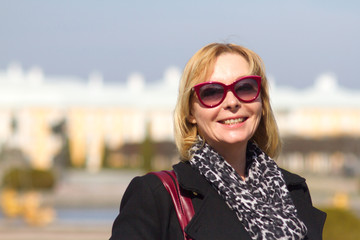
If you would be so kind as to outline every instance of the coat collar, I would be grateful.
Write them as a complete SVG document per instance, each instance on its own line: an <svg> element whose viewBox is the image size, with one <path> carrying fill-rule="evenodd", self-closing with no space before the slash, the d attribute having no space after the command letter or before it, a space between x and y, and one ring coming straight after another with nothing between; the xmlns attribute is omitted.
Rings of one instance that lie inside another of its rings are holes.
<svg viewBox="0 0 360 240"><path fill-rule="evenodd" d="M281 168L280 169L282 173L287 186L290 187L288 186L300 185L304 184L306 180L302 177L298 175L288 172L288 171Z"/></svg>
<svg viewBox="0 0 360 240"><path fill-rule="evenodd" d="M205 196L208 190L209 183L199 174L190 166L189 162L181 162L173 166L179 182L179 184L182 188L192 192L197 192L195 193L202 195L200 196Z"/></svg>

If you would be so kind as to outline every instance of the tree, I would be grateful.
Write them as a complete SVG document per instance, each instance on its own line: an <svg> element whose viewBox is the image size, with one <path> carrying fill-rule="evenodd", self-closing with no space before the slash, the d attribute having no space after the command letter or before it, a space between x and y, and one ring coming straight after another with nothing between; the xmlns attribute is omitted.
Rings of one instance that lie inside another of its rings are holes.
<svg viewBox="0 0 360 240"><path fill-rule="evenodd" d="M141 147L141 155L143 159L143 169L148 172L151 171L152 171L153 167L152 166L152 162L154 155L154 144L151 137L151 124L149 123L147 123L146 130L146 135Z"/></svg>

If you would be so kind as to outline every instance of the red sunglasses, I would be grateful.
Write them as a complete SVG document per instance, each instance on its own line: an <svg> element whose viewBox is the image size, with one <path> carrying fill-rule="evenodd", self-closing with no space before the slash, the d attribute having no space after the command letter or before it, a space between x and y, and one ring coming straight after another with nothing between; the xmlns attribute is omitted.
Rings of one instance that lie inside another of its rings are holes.
<svg viewBox="0 0 360 240"><path fill-rule="evenodd" d="M193 88L199 100L204 106L208 108L212 108L217 106L221 104L224 100L228 91L231 90L238 100L247 103L253 102L259 95L261 87L261 77L259 76L251 75L240 78L229 85L224 84L220 82L206 82L195 85Z"/></svg>

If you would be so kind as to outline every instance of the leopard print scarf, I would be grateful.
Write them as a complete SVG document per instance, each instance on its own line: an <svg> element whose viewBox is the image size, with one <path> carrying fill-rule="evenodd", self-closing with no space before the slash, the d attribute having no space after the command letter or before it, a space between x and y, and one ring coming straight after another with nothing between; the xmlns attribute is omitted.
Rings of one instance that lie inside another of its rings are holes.
<svg viewBox="0 0 360 240"><path fill-rule="evenodd" d="M268 156L254 143L249 142L247 149L247 176L244 182L230 164L209 145L201 140L190 149L191 156L190 165L202 175L206 178L228 205L236 214L238 218L253 239L304 239L307 233L307 229L304 223L298 218L296 209L293 203L280 170L274 161Z"/></svg>

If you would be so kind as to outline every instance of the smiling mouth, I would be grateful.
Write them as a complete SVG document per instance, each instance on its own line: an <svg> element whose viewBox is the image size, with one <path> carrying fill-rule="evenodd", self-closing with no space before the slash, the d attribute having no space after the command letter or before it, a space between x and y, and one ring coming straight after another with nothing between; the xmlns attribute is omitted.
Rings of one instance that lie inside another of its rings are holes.
<svg viewBox="0 0 360 240"><path fill-rule="evenodd" d="M248 118L237 118L235 119L230 119L223 121L219 121L223 124L228 125L238 124L243 122Z"/></svg>

